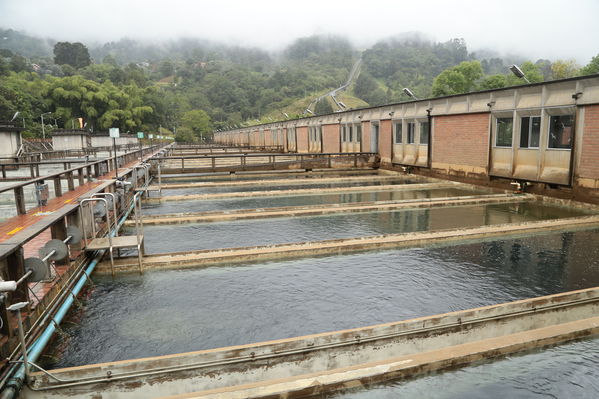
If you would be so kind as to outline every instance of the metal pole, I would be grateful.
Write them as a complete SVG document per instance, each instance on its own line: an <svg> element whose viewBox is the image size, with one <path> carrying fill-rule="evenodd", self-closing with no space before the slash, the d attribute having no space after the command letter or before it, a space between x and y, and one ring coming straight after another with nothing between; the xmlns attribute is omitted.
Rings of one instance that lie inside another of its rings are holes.
<svg viewBox="0 0 599 399"><path fill-rule="evenodd" d="M12 305L7 308L7 310L15 312L16 314L18 326L18 330L21 348L23 360L24 369L25 377L25 381L28 382L29 378L29 365L28 361L26 344L23 326L22 322L22 318L20 309L30 304L27 302L20 302Z"/></svg>
<svg viewBox="0 0 599 399"><path fill-rule="evenodd" d="M42 128L43 137L45 140L45 135L44 120L43 115L45 114L41 114L41 118Z"/></svg>
<svg viewBox="0 0 599 399"><path fill-rule="evenodd" d="M23 361L25 369L26 382L29 378L29 368L27 354L26 344L25 340L21 314L20 309L18 309L17 312L17 318L19 334L19 337L21 345Z"/></svg>
<svg viewBox="0 0 599 399"><path fill-rule="evenodd" d="M114 157L115 174L115 178L118 179L118 166L117 155L116 138L113 137L113 141Z"/></svg>

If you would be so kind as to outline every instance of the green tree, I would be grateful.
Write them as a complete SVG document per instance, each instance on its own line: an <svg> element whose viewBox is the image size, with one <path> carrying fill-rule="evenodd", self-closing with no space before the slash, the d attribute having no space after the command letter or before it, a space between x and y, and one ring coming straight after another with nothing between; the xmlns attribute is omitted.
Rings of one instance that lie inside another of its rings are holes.
<svg viewBox="0 0 599 399"><path fill-rule="evenodd" d="M316 103L314 111L316 115L321 115L333 113L333 108L327 98L322 99Z"/></svg>
<svg viewBox="0 0 599 399"><path fill-rule="evenodd" d="M87 47L81 43L77 42L73 43L67 42L57 42L54 47L54 63L60 65L69 65L76 69L85 67L91 64L91 59Z"/></svg>
<svg viewBox="0 0 599 399"><path fill-rule="evenodd" d="M575 60L557 60L552 63L551 67L552 77L554 79L563 79L573 77L578 75L579 67Z"/></svg>
<svg viewBox="0 0 599 399"><path fill-rule="evenodd" d="M434 96L441 96L466 93L477 89L477 81L483 77L483 70L480 61L463 61L458 65L443 71L433 80L432 92Z"/></svg>
<svg viewBox="0 0 599 399"><path fill-rule="evenodd" d="M493 75L489 75L484 77L479 86L480 89L485 90L495 89L502 88L507 86L507 79L506 75L498 74Z"/></svg>
<svg viewBox="0 0 599 399"><path fill-rule="evenodd" d="M20 55L15 55L11 58L10 65L10 69L13 71L18 72L31 70L30 69L28 62L26 58Z"/></svg>
<svg viewBox="0 0 599 399"><path fill-rule="evenodd" d="M194 134L192 130L186 127L182 127L177 130L175 137L176 142L181 143L194 143L198 142L198 137Z"/></svg>
<svg viewBox="0 0 599 399"><path fill-rule="evenodd" d="M212 125L210 117L204 110L195 109L184 113L181 119L181 124L183 129L187 129L193 133L193 135L201 139L206 139L208 135L212 130Z"/></svg>
<svg viewBox="0 0 599 399"><path fill-rule="evenodd" d="M595 74L599 73L599 55L598 55L594 57L593 57L589 63L579 71L580 75L588 75Z"/></svg>
<svg viewBox="0 0 599 399"><path fill-rule="evenodd" d="M174 74L175 70L174 66L172 62L168 60L163 60L160 64L158 69L159 71L160 77L162 78L170 76Z"/></svg>

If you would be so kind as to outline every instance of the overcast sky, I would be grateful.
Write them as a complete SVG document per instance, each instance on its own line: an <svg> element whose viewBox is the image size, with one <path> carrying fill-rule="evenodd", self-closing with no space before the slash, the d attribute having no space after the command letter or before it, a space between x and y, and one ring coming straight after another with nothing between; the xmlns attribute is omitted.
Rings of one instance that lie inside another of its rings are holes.
<svg viewBox="0 0 599 399"><path fill-rule="evenodd" d="M502 53L520 54L533 60L540 58L563 59L575 58L582 66L599 53L599 0L496 0L492 1L458 0L386 0L346 1L334 0L246 0L28 0L0 0L0 26L25 31L31 34L63 40L90 42L117 40L123 37L154 40L182 37L198 37L222 42L256 46L271 50L279 49L298 37L324 33L344 35L359 46L366 46L380 39L404 32L419 31L438 41L459 37L465 38L470 50L490 48Z"/></svg>

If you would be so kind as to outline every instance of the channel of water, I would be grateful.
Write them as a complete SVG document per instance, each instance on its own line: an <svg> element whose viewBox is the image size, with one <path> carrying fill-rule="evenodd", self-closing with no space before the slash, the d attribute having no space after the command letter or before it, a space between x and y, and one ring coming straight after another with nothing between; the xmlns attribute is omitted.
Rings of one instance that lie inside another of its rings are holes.
<svg viewBox="0 0 599 399"><path fill-rule="evenodd" d="M379 185L408 184L424 183L422 180L408 179L398 179L396 180L374 181L366 182L362 181L358 182L343 182L345 181L326 183L311 183L309 181L304 181L300 184L297 182L289 182L288 184L270 185L258 185L246 187L237 187L233 186L227 187L192 187L172 189L162 189L162 196L177 195L202 194L215 193L243 192L256 191L271 191L297 189L297 190L306 189L327 188L354 187L373 186L373 190Z"/></svg>
<svg viewBox="0 0 599 399"><path fill-rule="evenodd" d="M155 272L117 278L96 276L92 294L75 318L78 323L66 329L70 338L55 367L62 367L198 350L363 326L476 307L595 286L599 286L599 229L447 246L374 252L239 265ZM578 361L591 372L596 369L594 363L577 348ZM539 354L549 359L553 355L549 352Z"/></svg>
<svg viewBox="0 0 599 399"><path fill-rule="evenodd" d="M313 205L381 201L393 201L465 196L485 194L489 194L489 191L457 188L445 188L425 190L377 191L375 186L372 192L365 192L334 194L318 194L270 197L235 198L212 200L167 201L163 202L151 202L144 204L143 214L170 214L175 213L246 209Z"/></svg>
<svg viewBox="0 0 599 399"><path fill-rule="evenodd" d="M292 217L174 225L154 225L144 227L146 253L150 254L208 249L275 244L389 234L483 226L494 224L513 223L578 216L585 214L573 209L528 202L463 206L378 212L335 214L320 216Z"/></svg>

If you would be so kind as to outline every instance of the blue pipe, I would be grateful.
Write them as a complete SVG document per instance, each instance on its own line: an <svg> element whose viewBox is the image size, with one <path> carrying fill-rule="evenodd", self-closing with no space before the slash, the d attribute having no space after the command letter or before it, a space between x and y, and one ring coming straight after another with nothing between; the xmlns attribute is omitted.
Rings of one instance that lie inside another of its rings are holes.
<svg viewBox="0 0 599 399"><path fill-rule="evenodd" d="M87 281L87 276L90 276L98 263L102 258L106 250L102 250L94 257L85 271L86 275L83 275L76 284L72 291L73 295L69 295L58 310L53 319L57 323L50 323L36 341L31 346L28 351L28 360L32 362L36 362L56 330L56 325L60 323L67 314L74 301L74 297L80 293ZM7 381L6 388L2 393L1 399L8 399L15 398L17 393L21 390L25 376L25 370L24 365L20 364L12 377ZM116 227L110 233L111 237L115 235L116 230L120 229L135 205L134 202L125 214L119 221Z"/></svg>

